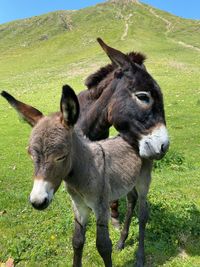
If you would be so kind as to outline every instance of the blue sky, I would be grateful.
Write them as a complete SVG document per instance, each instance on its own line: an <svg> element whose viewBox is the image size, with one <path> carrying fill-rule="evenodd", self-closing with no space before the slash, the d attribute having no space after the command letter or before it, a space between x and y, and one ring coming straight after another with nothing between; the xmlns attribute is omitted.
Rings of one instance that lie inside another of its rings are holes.
<svg viewBox="0 0 200 267"><path fill-rule="evenodd" d="M70 9L78 9L97 4L98 3L105 2L105 0L1 0L0 7L0 24L17 19L30 17L33 16L38 15L57 10ZM179 16L187 18L200 19L200 0L140 0L143 2L151 5Z"/></svg>
<svg viewBox="0 0 200 267"><path fill-rule="evenodd" d="M160 9L164 10L181 17L195 19L200 19L200 0L141 0L141 2L151 5Z"/></svg>

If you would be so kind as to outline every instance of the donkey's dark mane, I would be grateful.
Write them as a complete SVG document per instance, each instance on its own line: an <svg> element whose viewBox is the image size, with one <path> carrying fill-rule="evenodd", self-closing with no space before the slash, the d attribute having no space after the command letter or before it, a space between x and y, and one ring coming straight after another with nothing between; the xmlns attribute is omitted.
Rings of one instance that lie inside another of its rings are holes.
<svg viewBox="0 0 200 267"><path fill-rule="evenodd" d="M93 74L92 74L86 78L85 83L85 84L89 90L94 87L98 85L101 81L107 77L109 73L110 73L116 69L116 65L112 64L107 64L106 66L102 67L97 71ZM136 63L140 65L142 65L144 62L146 58L147 57L143 54L139 52L131 52L126 54L129 58L131 62Z"/></svg>

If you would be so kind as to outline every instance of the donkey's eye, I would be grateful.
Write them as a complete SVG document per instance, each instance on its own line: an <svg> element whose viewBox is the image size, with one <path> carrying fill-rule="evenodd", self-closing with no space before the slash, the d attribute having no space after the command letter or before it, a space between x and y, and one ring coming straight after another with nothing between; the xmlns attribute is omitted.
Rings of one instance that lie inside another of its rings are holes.
<svg viewBox="0 0 200 267"><path fill-rule="evenodd" d="M63 155L63 156L56 159L56 161L63 161L67 156L68 155Z"/></svg>
<svg viewBox="0 0 200 267"><path fill-rule="evenodd" d="M151 101L151 99L148 93L137 93L135 94L138 99L146 104L149 104Z"/></svg>

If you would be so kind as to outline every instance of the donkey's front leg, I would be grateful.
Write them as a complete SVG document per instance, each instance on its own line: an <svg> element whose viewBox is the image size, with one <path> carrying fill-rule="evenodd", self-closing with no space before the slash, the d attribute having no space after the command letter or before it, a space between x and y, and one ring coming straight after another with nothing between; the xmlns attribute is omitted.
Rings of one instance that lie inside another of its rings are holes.
<svg viewBox="0 0 200 267"><path fill-rule="evenodd" d="M75 217L75 224L73 237L72 242L74 252L73 263L73 267L81 267L82 265L82 257L83 249L85 241L85 237L86 227L87 222L90 211L81 201L78 196L73 195L74 200L73 202L73 206Z"/></svg>
<svg viewBox="0 0 200 267"><path fill-rule="evenodd" d="M112 243L109 236L108 223L110 215L109 212L109 205L107 208L99 207L98 208L98 215L95 211L97 219L97 230L96 245L97 249L103 260L106 267L112 267L112 257L111 259L112 251ZM99 204L102 205L102 204L103 203Z"/></svg>
<svg viewBox="0 0 200 267"><path fill-rule="evenodd" d="M81 224L75 217L75 225L73 237L72 242L74 252L73 263L73 267L81 267L82 265L82 254L85 241L85 239L86 225L81 225Z"/></svg>

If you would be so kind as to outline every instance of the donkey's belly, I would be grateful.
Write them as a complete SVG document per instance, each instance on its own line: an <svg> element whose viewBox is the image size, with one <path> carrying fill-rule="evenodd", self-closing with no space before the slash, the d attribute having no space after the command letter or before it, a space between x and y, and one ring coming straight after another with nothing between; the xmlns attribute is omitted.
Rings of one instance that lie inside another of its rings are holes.
<svg viewBox="0 0 200 267"><path fill-rule="evenodd" d="M125 195L132 190L136 183L136 181L140 173L141 167L141 160L137 155L132 148L128 147L128 150L126 146L123 152L122 148L124 147L119 147L121 148L117 150L117 152L114 150L113 154L106 155L106 173L105 178L108 179L109 183L110 191L110 201L115 200Z"/></svg>
<svg viewBox="0 0 200 267"><path fill-rule="evenodd" d="M122 197L127 195L127 193L131 191L133 188L135 186L137 177L135 176L127 176L121 175L120 177L118 173L115 177L111 177L110 180L110 187L109 200L112 201L116 200Z"/></svg>
<svg viewBox="0 0 200 267"><path fill-rule="evenodd" d="M103 147L105 155L105 171L104 176L106 180L109 185L109 195L110 201L115 200L125 195L132 190L136 182L136 180L139 175L141 168L141 159L136 151L126 142L119 136L112 139L108 139L104 141L101 141L101 146Z"/></svg>
<svg viewBox="0 0 200 267"><path fill-rule="evenodd" d="M115 200L124 196L133 189L139 176L141 167L141 163L140 159L138 160L134 160L134 159L129 162L124 161L124 159L120 159L118 163L110 165L110 166L107 170L107 174L105 178L108 179L109 185L109 197L110 201Z"/></svg>

